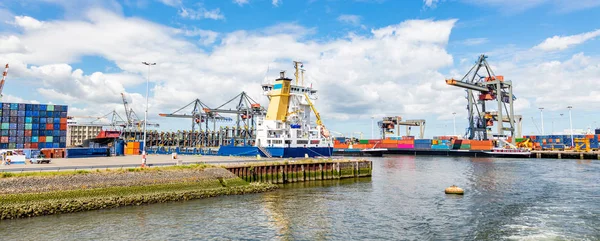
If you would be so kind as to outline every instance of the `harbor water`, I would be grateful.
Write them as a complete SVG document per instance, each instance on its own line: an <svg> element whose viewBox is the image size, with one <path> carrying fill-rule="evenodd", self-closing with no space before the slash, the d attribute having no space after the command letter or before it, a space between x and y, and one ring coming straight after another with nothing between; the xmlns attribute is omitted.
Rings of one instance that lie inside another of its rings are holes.
<svg viewBox="0 0 600 241"><path fill-rule="evenodd" d="M0 221L0 237L4 240L230 240L372 240L378 239L401 240L501 240L509 239L560 240L600 240L600 162L595 160L510 159L408 156L396 156L373 159L373 176L369 178L329 181L318 181L289 184L274 192L239 196L227 196L200 200L150 205L5 221ZM444 195L444 188L455 184L465 190L465 196Z"/></svg>

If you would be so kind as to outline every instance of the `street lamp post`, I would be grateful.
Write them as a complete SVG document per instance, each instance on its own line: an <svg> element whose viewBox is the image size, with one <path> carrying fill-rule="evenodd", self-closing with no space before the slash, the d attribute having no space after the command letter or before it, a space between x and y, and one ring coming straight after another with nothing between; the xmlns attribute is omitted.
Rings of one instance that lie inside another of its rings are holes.
<svg viewBox="0 0 600 241"><path fill-rule="evenodd" d="M146 146L147 136L147 123L149 96L149 78L150 66L156 65L156 63L143 62L141 63L147 66L148 66L147 75L147 79L146 98L146 102L144 118L143 137L143 145L142 166L145 166L146 162L146 157L147 153L146 149L147 145Z"/></svg>
<svg viewBox="0 0 600 241"><path fill-rule="evenodd" d="M571 106L566 107L569 109L569 115L570 125L571 141L571 146L574 147L573 130L572 123L572 119L571 110L573 107Z"/></svg>
<svg viewBox="0 0 600 241"><path fill-rule="evenodd" d="M371 116L371 139L374 139L374 116Z"/></svg>
<svg viewBox="0 0 600 241"><path fill-rule="evenodd" d="M545 135L544 126L543 111L543 109L545 108L542 107L538 108L540 111L541 119L541 123L542 131L541 129L542 135Z"/></svg>
<svg viewBox="0 0 600 241"><path fill-rule="evenodd" d="M453 135L456 136L456 120L455 118L456 112L451 113L453 114Z"/></svg>

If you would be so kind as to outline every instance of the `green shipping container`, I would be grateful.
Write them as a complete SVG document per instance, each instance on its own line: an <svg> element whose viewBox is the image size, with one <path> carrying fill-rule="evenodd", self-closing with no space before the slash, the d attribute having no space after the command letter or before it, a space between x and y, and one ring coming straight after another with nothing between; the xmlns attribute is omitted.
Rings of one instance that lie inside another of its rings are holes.
<svg viewBox="0 0 600 241"><path fill-rule="evenodd" d="M25 130L31 130L32 128L32 124L25 124Z"/></svg>
<svg viewBox="0 0 600 241"><path fill-rule="evenodd" d="M367 144L370 142L367 140L359 140L359 144Z"/></svg>
<svg viewBox="0 0 600 241"><path fill-rule="evenodd" d="M9 129L10 126L9 123L2 123L1 128L1 129L5 130Z"/></svg>
<svg viewBox="0 0 600 241"><path fill-rule="evenodd" d="M521 142L525 140L525 138L515 138L515 142L518 142L516 143Z"/></svg>
<svg viewBox="0 0 600 241"><path fill-rule="evenodd" d="M460 149L471 149L471 145L469 144L467 145L460 145Z"/></svg>
<svg viewBox="0 0 600 241"><path fill-rule="evenodd" d="M47 109L45 110L50 111L54 111L54 105L47 105Z"/></svg>
<svg viewBox="0 0 600 241"><path fill-rule="evenodd" d="M50 143L53 142L53 136L46 136L46 140L47 144L49 141Z"/></svg>

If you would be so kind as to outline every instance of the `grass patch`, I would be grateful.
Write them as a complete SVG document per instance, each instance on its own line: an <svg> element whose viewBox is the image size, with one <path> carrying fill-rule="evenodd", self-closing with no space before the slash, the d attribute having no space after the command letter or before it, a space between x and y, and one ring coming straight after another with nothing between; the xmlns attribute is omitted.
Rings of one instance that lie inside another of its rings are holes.
<svg viewBox="0 0 600 241"><path fill-rule="evenodd" d="M0 220L63 213L67 213L110 208L135 205L187 200L225 195L234 195L269 191L275 189L276 185L256 183L248 183L238 178L216 179L199 182L191 182L125 187L116 187L47 192L41 193L31 193L0 195Z"/></svg>
<svg viewBox="0 0 600 241"><path fill-rule="evenodd" d="M199 182L190 182L140 186L120 187L114 187L91 189L84 189L38 193L9 194L0 196L0 203L6 204L23 203L51 200L73 200L83 198L99 197L122 196L126 196L139 194L152 193L183 191L199 189L213 189L223 187L217 179ZM229 188L230 187L249 185L246 182L233 180L223 180ZM240 178L231 178L235 180Z"/></svg>

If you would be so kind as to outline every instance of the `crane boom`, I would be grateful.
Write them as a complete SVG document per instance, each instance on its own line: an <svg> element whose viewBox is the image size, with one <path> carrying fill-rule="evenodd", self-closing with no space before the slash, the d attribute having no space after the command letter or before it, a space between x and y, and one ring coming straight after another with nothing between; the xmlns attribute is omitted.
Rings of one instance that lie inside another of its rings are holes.
<svg viewBox="0 0 600 241"><path fill-rule="evenodd" d="M3 89L5 82L6 77L8 72L9 65L8 62L5 66L5 71L3 73L2 80L0 82L0 97L2 97L3 96L2 91L3 93Z"/></svg>
<svg viewBox="0 0 600 241"><path fill-rule="evenodd" d="M125 110L126 118L127 123L130 124L132 123L131 116L128 106L128 102L127 101L124 93L121 93L122 97Z"/></svg>
<svg viewBox="0 0 600 241"><path fill-rule="evenodd" d="M306 93L305 92L305 97L308 103L315 115L316 119L316 124L320 126L323 126L322 120L321 120L319 112L316 109L310 100L310 99Z"/></svg>

